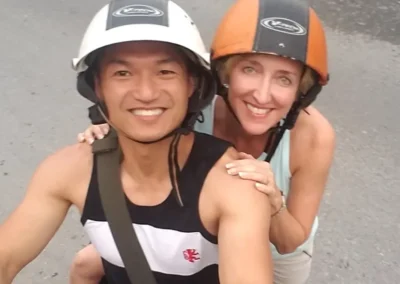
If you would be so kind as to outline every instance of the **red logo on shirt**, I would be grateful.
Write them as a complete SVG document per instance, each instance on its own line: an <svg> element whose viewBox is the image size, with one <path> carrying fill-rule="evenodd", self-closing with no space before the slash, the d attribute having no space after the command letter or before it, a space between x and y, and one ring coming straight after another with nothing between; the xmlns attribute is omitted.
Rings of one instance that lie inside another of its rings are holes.
<svg viewBox="0 0 400 284"><path fill-rule="evenodd" d="M183 252L183 253L185 260L190 261L188 262L194 263L195 261L200 260L200 256L196 249L188 249L184 251Z"/></svg>

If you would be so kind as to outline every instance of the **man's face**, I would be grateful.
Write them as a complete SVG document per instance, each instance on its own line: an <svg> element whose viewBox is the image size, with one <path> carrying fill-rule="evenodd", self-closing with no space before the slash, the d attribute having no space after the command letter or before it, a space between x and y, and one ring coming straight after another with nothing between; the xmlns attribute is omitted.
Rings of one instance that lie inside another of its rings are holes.
<svg viewBox="0 0 400 284"><path fill-rule="evenodd" d="M177 47L167 43L153 42L130 42L119 44L106 48L100 61L98 77L96 81L96 92L99 97L104 100L108 110L110 122L118 129L122 131L131 139L147 142L159 139L178 127L182 123L187 111L189 98L194 90L194 82L187 69L182 55Z"/></svg>

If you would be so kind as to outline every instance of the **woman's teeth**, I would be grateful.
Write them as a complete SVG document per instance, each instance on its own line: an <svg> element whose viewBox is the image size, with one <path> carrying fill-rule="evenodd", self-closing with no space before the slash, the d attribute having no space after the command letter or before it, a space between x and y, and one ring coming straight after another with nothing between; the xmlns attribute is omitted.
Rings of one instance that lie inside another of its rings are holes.
<svg viewBox="0 0 400 284"><path fill-rule="evenodd" d="M250 104L246 103L247 108L253 113L257 115L264 115L268 113L270 109L268 109L258 108Z"/></svg>

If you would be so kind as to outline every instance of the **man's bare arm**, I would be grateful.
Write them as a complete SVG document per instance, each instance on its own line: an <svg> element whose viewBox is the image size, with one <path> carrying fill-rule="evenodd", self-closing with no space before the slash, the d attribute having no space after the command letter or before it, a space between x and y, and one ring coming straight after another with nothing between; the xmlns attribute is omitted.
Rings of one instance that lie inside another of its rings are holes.
<svg viewBox="0 0 400 284"><path fill-rule="evenodd" d="M266 284L273 283L273 277L272 260L270 248L269 235L270 218L271 212L268 196L254 189L254 183L246 180L240 180L227 174L224 165L237 157L235 151L228 151L227 155L218 162L216 171L214 171L210 186L213 186L216 193L215 197L220 211L220 219L218 233L218 239L220 260L219 265L220 280L222 284Z"/></svg>
<svg viewBox="0 0 400 284"><path fill-rule="evenodd" d="M62 158L70 154L71 150L63 150L44 160L36 171L32 178L25 196L21 203L0 227L0 284L7 284L11 283L20 270L35 258L41 252L51 239L63 221L71 204L63 195L65 190L67 174L70 174L63 165L69 161Z"/></svg>

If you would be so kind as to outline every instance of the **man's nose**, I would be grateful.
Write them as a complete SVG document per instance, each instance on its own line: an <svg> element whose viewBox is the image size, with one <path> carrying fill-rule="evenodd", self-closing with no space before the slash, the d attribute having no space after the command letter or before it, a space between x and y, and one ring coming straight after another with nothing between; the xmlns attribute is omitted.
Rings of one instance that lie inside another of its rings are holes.
<svg viewBox="0 0 400 284"><path fill-rule="evenodd" d="M158 98L158 93L153 79L148 75L142 75L136 80L134 80L135 98L138 100L144 102L149 102L153 101Z"/></svg>

